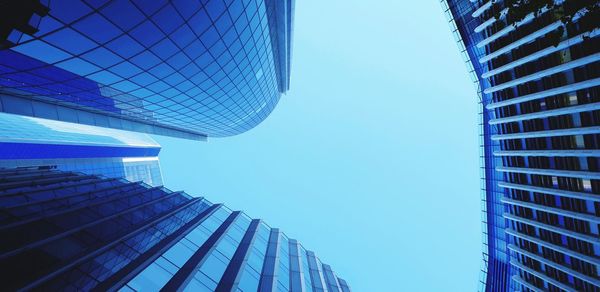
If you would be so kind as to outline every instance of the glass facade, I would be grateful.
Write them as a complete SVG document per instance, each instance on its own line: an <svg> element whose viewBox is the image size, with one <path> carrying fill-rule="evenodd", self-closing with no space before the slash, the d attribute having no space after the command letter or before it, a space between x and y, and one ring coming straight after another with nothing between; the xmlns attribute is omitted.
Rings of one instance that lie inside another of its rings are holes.
<svg viewBox="0 0 600 292"><path fill-rule="evenodd" d="M97 174L113 178L125 178L132 181L142 181L153 186L161 186L162 182L158 157L161 146L146 134L137 133L50 120L0 113L0 167L21 167L47 165L52 165L63 170L82 172L88 174Z"/></svg>
<svg viewBox="0 0 600 292"><path fill-rule="evenodd" d="M140 0L62 1L13 1L3 4L2 15L6 20L0 29L0 68L0 111L17 114L148 133L194 139L235 135L249 130L265 119L275 107L280 97L289 87L292 25L294 0L260 0L144 1Z"/></svg>
<svg viewBox="0 0 600 292"><path fill-rule="evenodd" d="M552 6L543 5L527 13L512 13L508 5L511 1L463 0L441 0L442 6L477 89L480 108L480 125L484 258L480 290L486 291L600 291L600 234L600 114L600 26L597 13L586 9L585 5L600 5L594 1L547 1ZM575 12L566 24L563 17L568 11Z"/></svg>
<svg viewBox="0 0 600 292"><path fill-rule="evenodd" d="M14 290L155 291L291 291L350 291L348 284L336 276L329 265L323 264L317 256L276 228L271 228L261 220L250 218L242 212L231 210L220 204L214 204L203 198L192 197L183 192L173 192L163 187L151 187L145 184L57 170L46 167L0 169L0 251L0 272L3 276L3 289Z"/></svg>

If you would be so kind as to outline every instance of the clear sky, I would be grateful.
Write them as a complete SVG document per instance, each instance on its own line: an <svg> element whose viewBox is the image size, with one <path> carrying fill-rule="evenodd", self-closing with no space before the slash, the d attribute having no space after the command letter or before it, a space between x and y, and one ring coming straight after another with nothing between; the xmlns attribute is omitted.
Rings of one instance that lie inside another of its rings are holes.
<svg viewBox="0 0 600 292"><path fill-rule="evenodd" d="M265 219L271 226L282 228L288 235L301 241L305 247L313 251L356 291L476 291L481 261L481 239L477 107L475 92L438 0L401 1L327 0L298 0L296 4L291 88L264 123L240 136L198 142L160 137L155 137L163 147L160 157L165 183L168 188L206 197L215 202L223 202L231 208L243 210L252 217Z"/></svg>

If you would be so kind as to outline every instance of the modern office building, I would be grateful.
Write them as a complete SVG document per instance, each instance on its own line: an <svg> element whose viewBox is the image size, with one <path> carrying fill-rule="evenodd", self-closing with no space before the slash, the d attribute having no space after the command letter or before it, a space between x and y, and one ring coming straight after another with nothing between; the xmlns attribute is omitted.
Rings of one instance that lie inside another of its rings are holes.
<svg viewBox="0 0 600 292"><path fill-rule="evenodd" d="M101 175L111 178L124 178L131 181L142 181L152 186L162 186L162 178L160 170L158 155L161 148L155 141L146 134L137 133L119 130L57 121L9 114L0 113L0 167L24 167L31 166L52 165L59 169Z"/></svg>
<svg viewBox="0 0 600 292"><path fill-rule="evenodd" d="M482 197L484 238L484 261L481 280L481 291L600 291L600 234L600 50L598 1L534 1L440 0L478 92L478 100L480 105Z"/></svg>
<svg viewBox="0 0 600 292"><path fill-rule="evenodd" d="M3 290L86 291L260 291L350 291L347 283L336 276L329 265L323 264L313 252L305 249L298 241L289 238L277 228L271 228L262 221L199 197L194 198L183 192L173 192L163 187L151 187L145 184L50 169L46 167L0 169L0 270Z"/></svg>
<svg viewBox="0 0 600 292"><path fill-rule="evenodd" d="M92 0L69 1L25 0L21 1L3 1L0 5L0 112L191 139L203 140L208 136L220 137L238 134L254 127L266 118L289 87L294 0L206 0L196 1Z"/></svg>

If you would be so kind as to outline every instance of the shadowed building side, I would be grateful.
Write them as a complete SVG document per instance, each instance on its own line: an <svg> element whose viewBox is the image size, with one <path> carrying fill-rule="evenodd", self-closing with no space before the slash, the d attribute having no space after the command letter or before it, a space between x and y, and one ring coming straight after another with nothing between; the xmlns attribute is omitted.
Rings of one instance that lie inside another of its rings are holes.
<svg viewBox="0 0 600 292"><path fill-rule="evenodd" d="M337 277L329 265L323 264L314 254L276 228L271 228L260 219L251 219L241 211L233 211L220 204L214 204L203 198L190 196L183 192L174 192L162 187L151 187L143 183L134 183L123 180L108 180L104 177L54 170L48 167L0 169L0 235L3 239L0 245L0 272L3 276L5 289L124 291L327 291L349 292L350 288L344 280Z"/></svg>

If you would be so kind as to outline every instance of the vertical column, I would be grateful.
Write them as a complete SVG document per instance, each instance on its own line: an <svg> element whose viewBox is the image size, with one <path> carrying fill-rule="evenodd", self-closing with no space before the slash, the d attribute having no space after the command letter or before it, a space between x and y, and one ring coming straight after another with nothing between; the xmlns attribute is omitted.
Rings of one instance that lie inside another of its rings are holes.
<svg viewBox="0 0 600 292"><path fill-rule="evenodd" d="M343 292L351 292L351 290L349 286L346 281L340 278L338 278L338 280L340 284L340 286Z"/></svg>
<svg viewBox="0 0 600 292"><path fill-rule="evenodd" d="M340 285L337 279L330 266L326 264L321 265L323 268L325 281L327 285L327 288L331 291L336 291L341 292Z"/></svg>
<svg viewBox="0 0 600 292"><path fill-rule="evenodd" d="M95 287L95 291L104 291L115 290L125 285L154 262L166 251L176 244L191 231L196 228L216 211L221 205L219 204L214 204L209 207L196 216L196 217L173 233L167 236L153 247L149 249L116 273L111 276Z"/></svg>
<svg viewBox="0 0 600 292"><path fill-rule="evenodd" d="M232 291L235 283L237 282L240 274L240 271L244 264L247 260L248 254L253 242L260 223L260 219L255 219L251 221L250 225L241 241L225 271L223 276L220 281L215 291Z"/></svg>
<svg viewBox="0 0 600 292"><path fill-rule="evenodd" d="M258 291L265 292L269 292L276 291L277 273L277 267L279 254L279 246L280 232L278 228L273 228L271 231L266 255L261 274L261 277Z"/></svg>
<svg viewBox="0 0 600 292"><path fill-rule="evenodd" d="M325 283L321 267L313 251L307 251L308 260L311 278L313 291L328 291Z"/></svg>
<svg viewBox="0 0 600 292"><path fill-rule="evenodd" d="M294 239L289 239L289 252L290 282L291 283L290 290L293 292L304 292L304 277L302 267L302 260L300 256L300 248L298 242Z"/></svg>
<svg viewBox="0 0 600 292"><path fill-rule="evenodd" d="M193 255L185 263L161 290L162 291L179 291L188 284L197 269L206 257L225 233L235 220L241 213L237 211L232 213Z"/></svg>

